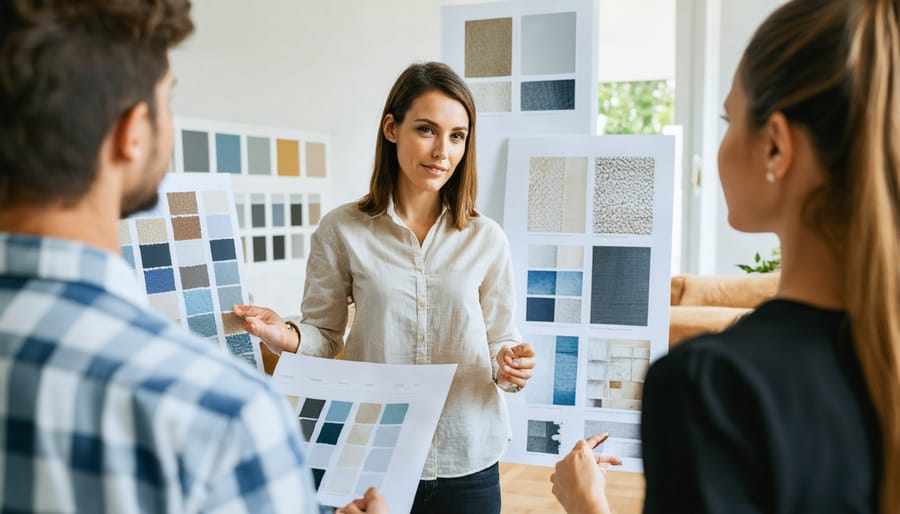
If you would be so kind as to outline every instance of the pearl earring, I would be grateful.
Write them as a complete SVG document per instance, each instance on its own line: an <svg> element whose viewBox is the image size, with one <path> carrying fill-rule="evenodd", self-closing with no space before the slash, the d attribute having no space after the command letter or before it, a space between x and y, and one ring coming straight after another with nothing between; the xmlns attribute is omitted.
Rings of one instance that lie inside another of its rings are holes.
<svg viewBox="0 0 900 514"><path fill-rule="evenodd" d="M775 176L773 172L768 170L765 176L767 182L771 183L775 183Z"/></svg>

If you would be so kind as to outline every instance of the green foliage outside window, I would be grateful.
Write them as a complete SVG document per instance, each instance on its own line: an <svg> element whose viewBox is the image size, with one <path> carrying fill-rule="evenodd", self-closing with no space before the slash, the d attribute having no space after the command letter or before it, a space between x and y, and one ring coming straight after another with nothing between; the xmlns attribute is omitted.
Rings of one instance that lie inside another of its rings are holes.
<svg viewBox="0 0 900 514"><path fill-rule="evenodd" d="M604 134L661 134L664 126L674 124L674 81L668 80L621 82L599 83L598 88L598 114L605 119Z"/></svg>

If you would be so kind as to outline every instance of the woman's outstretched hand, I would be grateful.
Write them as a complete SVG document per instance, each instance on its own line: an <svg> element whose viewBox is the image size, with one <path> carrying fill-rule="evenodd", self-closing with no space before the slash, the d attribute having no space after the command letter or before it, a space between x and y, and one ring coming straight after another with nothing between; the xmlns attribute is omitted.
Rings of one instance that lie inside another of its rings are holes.
<svg viewBox="0 0 900 514"><path fill-rule="evenodd" d="M268 308L237 304L233 308L233 313L243 319L243 327L251 334L260 338L272 352L278 355L284 351L296 353L300 343L299 336L277 313Z"/></svg>

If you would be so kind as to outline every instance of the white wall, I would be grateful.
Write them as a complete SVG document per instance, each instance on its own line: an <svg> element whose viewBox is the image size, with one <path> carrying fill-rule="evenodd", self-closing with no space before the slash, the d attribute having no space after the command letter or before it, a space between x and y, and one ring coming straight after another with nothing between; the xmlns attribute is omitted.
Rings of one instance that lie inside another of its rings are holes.
<svg viewBox="0 0 900 514"><path fill-rule="evenodd" d="M439 5L466 2L459 0L349 0L333 1L311 0L194 0L195 35L172 54L172 66L178 81L173 100L173 111L177 115L322 132L331 135L330 153L334 180L333 205L355 200L367 191L373 158L375 138L383 103L392 83L410 62L439 59Z"/></svg>
<svg viewBox="0 0 900 514"><path fill-rule="evenodd" d="M776 8L783 4L783 0L720 0L719 8L718 81L715 87L717 94L715 103L712 107L715 111L704 116L704 121L715 123L714 132L716 145L703 149L709 154L704 156L703 188L704 202L701 224L705 230L715 230L714 237L701 235L700 273L742 274L735 264L750 264L756 251L765 257L769 255L770 250L779 246L778 238L773 234L752 234L740 233L729 226L727 219L727 208L718 177L715 153L727 127L717 116L723 112L722 106L731 86L731 82L741 56L757 26ZM703 241L712 241L714 251Z"/></svg>
<svg viewBox="0 0 900 514"><path fill-rule="evenodd" d="M676 0L599 0L598 47L598 82L666 80L675 78L675 32Z"/></svg>

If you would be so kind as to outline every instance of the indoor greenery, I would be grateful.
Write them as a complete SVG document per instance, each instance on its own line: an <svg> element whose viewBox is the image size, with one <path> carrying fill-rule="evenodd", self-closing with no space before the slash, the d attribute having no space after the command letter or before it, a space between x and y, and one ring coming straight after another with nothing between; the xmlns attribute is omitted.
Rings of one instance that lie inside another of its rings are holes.
<svg viewBox="0 0 900 514"><path fill-rule="evenodd" d="M771 252L771 259L762 259L758 251L755 255L753 265L737 264L740 269L748 273L766 273L780 270L781 264L781 252L780 248L774 248Z"/></svg>

